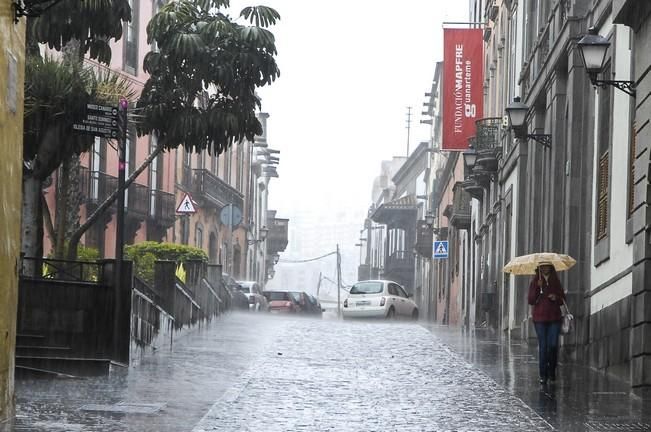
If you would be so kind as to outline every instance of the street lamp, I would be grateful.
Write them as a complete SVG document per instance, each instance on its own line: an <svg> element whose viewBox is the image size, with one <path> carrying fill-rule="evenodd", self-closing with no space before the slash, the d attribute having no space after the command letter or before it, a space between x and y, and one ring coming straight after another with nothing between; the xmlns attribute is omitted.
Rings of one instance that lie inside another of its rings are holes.
<svg viewBox="0 0 651 432"><path fill-rule="evenodd" d="M529 110L529 108L526 104L522 103L520 97L515 97L513 102L505 108L509 123L509 128L514 131L517 138L526 139L532 139L546 147L551 148L551 134L527 134L526 118Z"/></svg>
<svg viewBox="0 0 651 432"><path fill-rule="evenodd" d="M463 153L463 157L465 165L469 168L468 169L472 171L476 164L478 154L472 148L471 151L465 152Z"/></svg>
<svg viewBox="0 0 651 432"><path fill-rule="evenodd" d="M428 212L425 217L425 221L427 225L432 226L434 223L434 215L432 212Z"/></svg>
<svg viewBox="0 0 651 432"><path fill-rule="evenodd" d="M610 46L610 42L604 37L599 35L595 27L591 27L588 31L588 34L584 35L577 43L585 69L589 76L592 84L599 87L613 86L632 96L636 96L635 83L632 81L602 80L597 79L598 74L602 73L606 62L608 50Z"/></svg>
<svg viewBox="0 0 651 432"><path fill-rule="evenodd" d="M263 227L259 229L258 234L259 239L257 239L247 240L248 245L251 245L265 241L268 233L269 229L264 226Z"/></svg>

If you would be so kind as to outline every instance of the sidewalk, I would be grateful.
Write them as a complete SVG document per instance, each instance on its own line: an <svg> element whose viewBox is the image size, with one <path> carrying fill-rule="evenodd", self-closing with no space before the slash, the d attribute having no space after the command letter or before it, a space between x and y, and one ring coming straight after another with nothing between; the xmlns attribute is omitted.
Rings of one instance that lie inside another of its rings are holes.
<svg viewBox="0 0 651 432"><path fill-rule="evenodd" d="M537 347L526 343L518 339L505 339L491 330L480 329L471 332L440 326L423 324L453 351L462 356L471 364L481 370L514 395L519 398L559 431L651 431L651 394L643 392L633 392L629 384L618 379L603 374L580 364L568 363L559 365L557 382L543 387L538 383Z"/></svg>
<svg viewBox="0 0 651 432"><path fill-rule="evenodd" d="M16 381L17 409L14 431L41 431L164 432L176 432L188 430L201 419L212 405L239 377L260 354L267 338L274 330L251 315L230 314L215 320L208 326L194 329L174 343L174 350L164 349L144 357L138 366L130 369L118 368L108 376L74 379L22 379Z"/></svg>

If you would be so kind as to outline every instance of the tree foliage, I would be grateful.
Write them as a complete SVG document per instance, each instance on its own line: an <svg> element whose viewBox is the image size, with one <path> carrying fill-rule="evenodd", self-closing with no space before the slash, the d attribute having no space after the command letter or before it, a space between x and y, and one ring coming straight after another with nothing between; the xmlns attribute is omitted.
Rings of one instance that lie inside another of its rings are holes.
<svg viewBox="0 0 651 432"><path fill-rule="evenodd" d="M72 125L84 117L87 103L94 102L116 104L120 95L133 99L134 93L127 81L106 69L96 70L79 62L67 62L47 56L43 58L28 57L26 64L23 158L30 163L31 174L42 181L58 168L65 159L89 150L94 137L72 133Z"/></svg>
<svg viewBox="0 0 651 432"><path fill-rule="evenodd" d="M143 68L150 75L137 106L142 110L143 120L139 127L139 134L156 133L166 148L175 148L183 144L187 150L200 151L205 150L218 155L234 143L246 139L251 140L263 131L254 111L261 105L256 93L257 88L271 83L280 75L275 59L277 53L274 36L266 27L275 23L280 17L275 10L262 6L248 7L240 15L255 25L241 24L221 11L230 4L225 0L173 0L163 6L147 25L148 42L158 47L146 55Z"/></svg>
<svg viewBox="0 0 651 432"><path fill-rule="evenodd" d="M71 41L78 41L80 45L80 53L107 64L111 61L111 49L109 44L111 39L118 40L122 37L123 27L123 21L131 21L131 10L128 0L61 0L50 8L44 11L37 17L29 17L28 22L28 38L30 42L44 44L50 48L60 51ZM27 5L39 3L34 0L24 0Z"/></svg>

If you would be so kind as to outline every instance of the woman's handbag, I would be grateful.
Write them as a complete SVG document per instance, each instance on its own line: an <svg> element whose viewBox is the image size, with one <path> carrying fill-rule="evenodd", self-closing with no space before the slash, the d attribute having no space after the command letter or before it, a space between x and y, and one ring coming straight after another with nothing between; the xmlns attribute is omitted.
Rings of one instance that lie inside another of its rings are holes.
<svg viewBox="0 0 651 432"><path fill-rule="evenodd" d="M562 334L568 334L573 330L574 324L574 318L572 314L570 312L566 302L565 301L563 302L564 310L561 331Z"/></svg>

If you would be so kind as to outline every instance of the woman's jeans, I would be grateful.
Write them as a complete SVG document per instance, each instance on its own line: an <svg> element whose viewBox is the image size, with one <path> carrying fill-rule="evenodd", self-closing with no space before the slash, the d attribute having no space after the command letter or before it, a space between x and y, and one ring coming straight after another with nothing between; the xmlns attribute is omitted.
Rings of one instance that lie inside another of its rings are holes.
<svg viewBox="0 0 651 432"><path fill-rule="evenodd" d="M534 322L539 344L539 373L541 379L555 378L557 362L558 342L561 326L561 321L555 321L551 322Z"/></svg>

